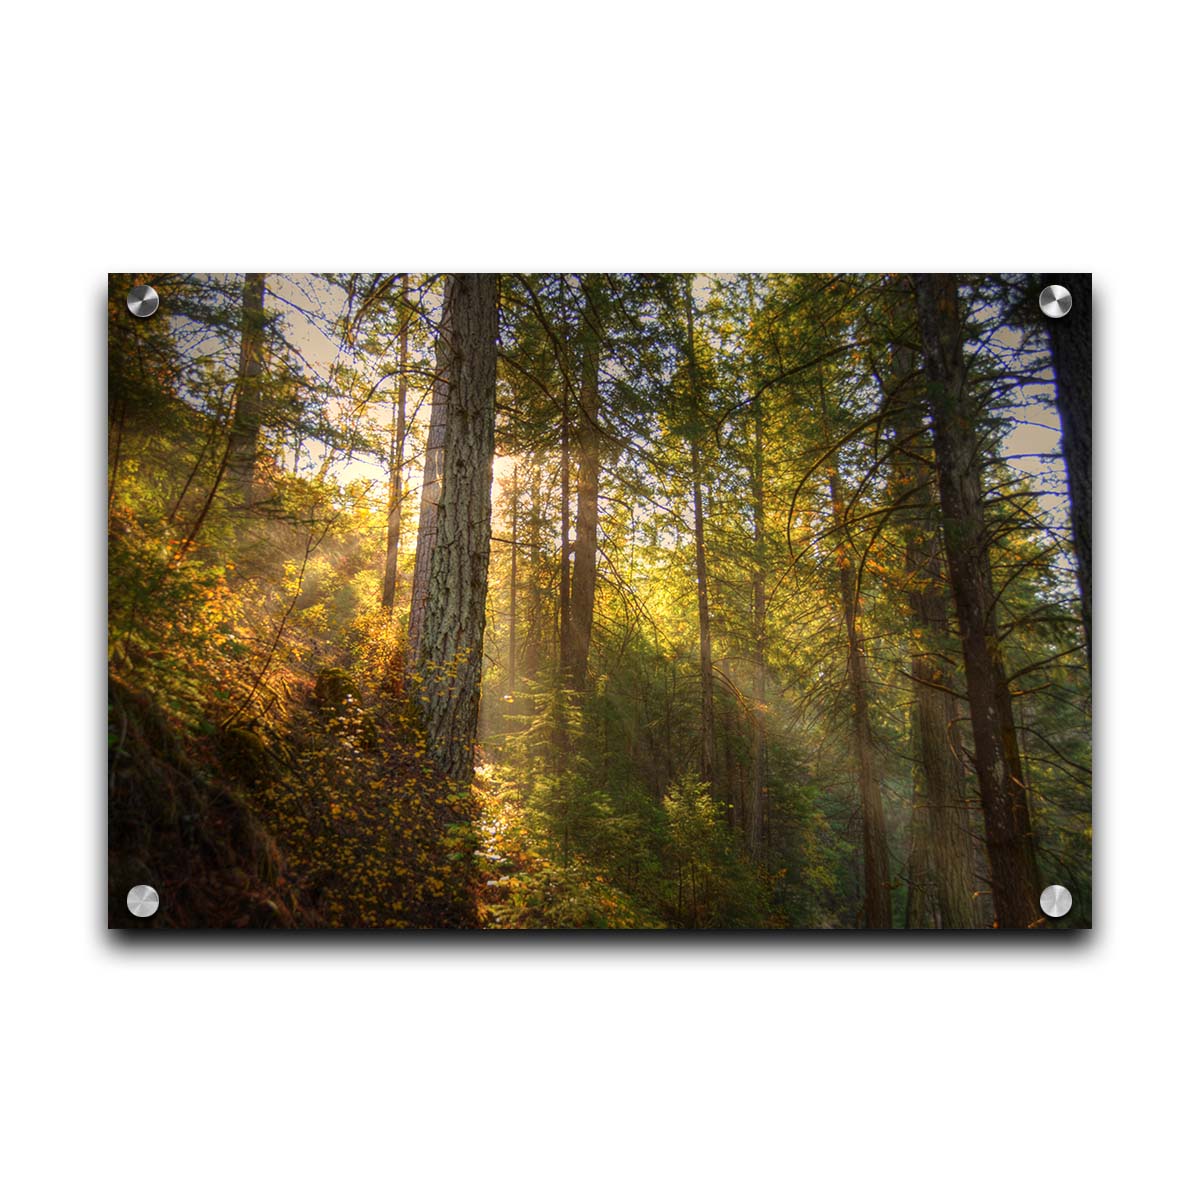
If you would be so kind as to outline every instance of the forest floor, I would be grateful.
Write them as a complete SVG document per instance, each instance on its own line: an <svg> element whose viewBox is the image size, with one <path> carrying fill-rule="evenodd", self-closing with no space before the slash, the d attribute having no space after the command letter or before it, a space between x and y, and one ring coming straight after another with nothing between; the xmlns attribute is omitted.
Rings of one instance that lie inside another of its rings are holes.
<svg viewBox="0 0 1200 1200"><path fill-rule="evenodd" d="M292 672L273 721L250 728L206 722L198 728L174 716L145 689L110 671L109 780L110 927L461 928L630 927L647 922L606 879L575 864L553 862L535 849L521 799L499 785L496 763L482 763L471 789L452 789L427 762L416 706L385 688L363 689L346 670L334 667L310 676ZM149 881L163 899L158 913L148 921L131 917L124 902L129 887Z"/></svg>

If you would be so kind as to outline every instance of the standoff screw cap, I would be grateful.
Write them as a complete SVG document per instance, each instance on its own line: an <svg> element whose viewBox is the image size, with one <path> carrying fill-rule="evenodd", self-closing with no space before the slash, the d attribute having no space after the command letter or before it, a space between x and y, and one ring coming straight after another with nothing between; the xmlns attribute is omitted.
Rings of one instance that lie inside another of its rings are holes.
<svg viewBox="0 0 1200 1200"><path fill-rule="evenodd" d="M147 285L137 285L130 290L127 297L127 306L129 310L135 317L148 318L156 312L159 306L159 297L155 289Z"/></svg>
<svg viewBox="0 0 1200 1200"><path fill-rule="evenodd" d="M130 889L127 895L127 906L133 915L140 918L152 917L159 907L159 897L157 891L149 885L136 885Z"/></svg>
<svg viewBox="0 0 1200 1200"><path fill-rule="evenodd" d="M1072 297L1067 288L1057 284L1053 284L1044 288L1039 295L1039 303L1042 313L1051 318L1061 318L1069 312L1072 306Z"/></svg>
<svg viewBox="0 0 1200 1200"><path fill-rule="evenodd" d="M1052 918L1059 918L1065 916L1070 910L1072 906L1072 897L1068 889L1060 885L1050 885L1043 890L1040 899L1040 907L1045 914Z"/></svg>

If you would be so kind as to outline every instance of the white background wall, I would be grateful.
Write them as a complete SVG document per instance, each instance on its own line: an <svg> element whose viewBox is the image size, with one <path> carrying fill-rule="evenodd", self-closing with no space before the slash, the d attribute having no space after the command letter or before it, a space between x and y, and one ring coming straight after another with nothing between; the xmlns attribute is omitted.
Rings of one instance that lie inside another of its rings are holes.
<svg viewBox="0 0 1200 1200"><path fill-rule="evenodd" d="M1043 1197L1183 1194L1195 1128L1196 566L1195 11L1167 4L828 4L386 5L210 3L16 7L6 16L5 119L3 660L5 973L3 1170L13 1196L331 1197L736 1196ZM1073 937L502 940L329 936L124 938L103 931L104 273L111 269L259 269L1093 269L1096 294L1097 753L1095 933Z"/></svg>

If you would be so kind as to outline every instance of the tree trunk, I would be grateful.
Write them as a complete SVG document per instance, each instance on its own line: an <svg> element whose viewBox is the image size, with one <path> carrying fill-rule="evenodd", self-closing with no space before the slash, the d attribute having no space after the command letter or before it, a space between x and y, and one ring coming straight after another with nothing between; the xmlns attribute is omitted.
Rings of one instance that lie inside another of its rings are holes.
<svg viewBox="0 0 1200 1200"><path fill-rule="evenodd" d="M1062 443L1067 472L1073 536L1076 552L1086 647L1090 669L1092 654L1091 472L1092 446L1092 314L1090 273L1045 276L1042 284L1059 283L1071 292L1072 307L1065 317L1048 320L1051 351L1056 381L1056 398L1062 429Z"/></svg>
<svg viewBox="0 0 1200 1200"><path fill-rule="evenodd" d="M973 928L980 922L974 901L973 859L961 749L957 733L957 704L951 690L953 675L945 666L952 653L948 600L936 523L936 508L932 472L925 455L926 436L920 414L915 355L909 347L898 342L893 346L889 376L885 386L884 407L895 438L894 457L898 499L913 515L904 521L905 569L912 636L911 674L914 682L913 739L921 778L914 783L914 846L925 854L924 868L937 902L943 928Z"/></svg>
<svg viewBox="0 0 1200 1200"><path fill-rule="evenodd" d="M407 429L407 371L409 312L407 304L408 276L403 274L401 282L402 321L400 335L400 357L397 392L394 409L394 420L389 478L389 495L386 560L383 589L383 606L390 614L394 607L400 534L403 480L403 466Z"/></svg>
<svg viewBox="0 0 1200 1200"><path fill-rule="evenodd" d="M593 624L597 566L600 441L598 422L599 410L599 373L601 334L595 297L587 302L581 325L582 365L580 394L579 449L573 574L570 584L570 613L568 644L567 677L571 687L582 693L586 685L588 658Z"/></svg>
<svg viewBox="0 0 1200 1200"><path fill-rule="evenodd" d="M241 492L247 503L251 501L262 415L262 387L264 368L265 318L265 273L246 273L242 296L242 327L235 409L231 429L229 448L229 477Z"/></svg>
<svg viewBox="0 0 1200 1200"><path fill-rule="evenodd" d="M906 929L928 928L932 925L930 900L933 887L930 868L929 827L929 808L925 801L923 777L920 768L915 768L912 818L910 824L910 848L908 868L908 889L904 924ZM913 743L916 750L916 720L914 716L913 727Z"/></svg>
<svg viewBox="0 0 1200 1200"><path fill-rule="evenodd" d="M571 577L570 552L570 383L564 379L560 424L560 533L559 556L559 645L558 649L560 670L565 682L569 663L571 639L571 608L570 597Z"/></svg>
<svg viewBox="0 0 1200 1200"><path fill-rule="evenodd" d="M450 337L443 480L420 647L423 665L427 742L433 760L449 778L465 783L472 777L479 708L490 540L492 465L494 447L498 317L498 277L493 274L456 275L450 300Z"/></svg>
<svg viewBox="0 0 1200 1200"><path fill-rule="evenodd" d="M889 854L881 791L875 763L869 712L867 666L858 625L857 572L851 560L847 536L841 532L838 547L839 584L848 644L848 675L851 699L853 740L862 809L864 849L864 883L866 920L868 928L892 928ZM838 471L830 471L830 493L835 526L841 529L845 522Z"/></svg>
<svg viewBox="0 0 1200 1200"><path fill-rule="evenodd" d="M699 775L702 782L712 784L714 776L715 738L714 687L706 550L704 531L703 476L700 449L700 423L703 409L698 365L695 351L692 276L684 276L686 290L685 301L687 330L688 367L691 397L691 426L688 439L690 448L700 650L701 732Z"/></svg>
<svg viewBox="0 0 1200 1200"><path fill-rule="evenodd" d="M529 583L526 602L528 631L523 662L524 675L531 679L537 679L542 669L546 621L543 620L543 590L541 580L542 564L541 543L544 523L543 462L539 453L534 458L530 491L529 540Z"/></svg>
<svg viewBox="0 0 1200 1200"><path fill-rule="evenodd" d="M435 374L426 444L407 637L410 670L417 671L421 661L421 642L430 587L432 558L440 509L447 417L447 398L449 383L454 275L446 275L444 284L441 315L436 350Z"/></svg>
<svg viewBox="0 0 1200 1200"><path fill-rule="evenodd" d="M753 405L754 436L751 487L753 506L753 558L751 572L751 620L754 710L751 733L751 775L749 801L746 817L746 836L751 855L757 858L762 856L764 838L766 746L764 725L766 712L766 613L764 552L765 524L762 398L755 397Z"/></svg>
<svg viewBox="0 0 1200 1200"><path fill-rule="evenodd" d="M509 597L509 651L508 674L508 695L510 703L515 702L517 674L518 587L518 526L519 488L515 469L511 479L512 492L511 507L511 530Z"/></svg>
<svg viewBox="0 0 1200 1200"><path fill-rule="evenodd" d="M974 742L974 753L985 823L996 923L1003 928L1026 928L1040 923L1038 883L1027 791L1022 774L1011 699L996 627L995 602L978 457L978 441L968 400L956 277L952 275L915 275L915 283L941 500L947 560L964 654Z"/></svg>
<svg viewBox="0 0 1200 1200"><path fill-rule="evenodd" d="M919 639L910 664L915 684L917 750L924 786L924 801L928 808L929 862L943 928L973 928L978 924L966 790L957 728L958 706L949 691L950 677L937 646L944 643L949 627L948 599L939 581L941 565L936 549L914 540L906 547L906 572L914 579L910 599L915 638ZM926 638L930 649L920 649Z"/></svg>

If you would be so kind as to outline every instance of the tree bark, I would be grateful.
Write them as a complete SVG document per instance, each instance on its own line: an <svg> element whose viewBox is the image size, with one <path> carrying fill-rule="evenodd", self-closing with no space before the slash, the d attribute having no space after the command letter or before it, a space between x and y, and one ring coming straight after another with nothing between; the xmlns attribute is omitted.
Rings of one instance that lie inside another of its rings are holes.
<svg viewBox="0 0 1200 1200"><path fill-rule="evenodd" d="M707 564L704 525L703 478L700 448L700 423L703 410L700 379L694 339L694 302L692 294L692 276L685 275L688 366L691 404L691 426L688 439L690 449L700 651L701 731L699 775L701 781L711 785L714 777L715 736L714 687Z"/></svg>
<svg viewBox="0 0 1200 1200"><path fill-rule="evenodd" d="M914 772L914 797L910 831L910 849L908 867L908 885L905 915L905 929L929 928L933 924L930 904L933 888L930 867L929 828L929 807L923 801L923 777L917 768ZM913 743L916 750L916 723L914 718L913 729Z"/></svg>
<svg viewBox="0 0 1200 1200"><path fill-rule="evenodd" d="M465 783L472 778L479 709L490 541L492 466L494 448L498 315L497 275L491 274L456 275L451 293L449 355L443 479L420 646L428 748L435 763L451 779Z"/></svg>
<svg viewBox="0 0 1200 1200"><path fill-rule="evenodd" d="M518 589L518 513L520 493L515 469L511 479L512 490L510 531L511 535L509 592L509 632L508 695L510 703L515 701L517 674Z"/></svg>
<svg viewBox="0 0 1200 1200"><path fill-rule="evenodd" d="M1092 314L1090 273L1045 276L1041 284L1059 283L1071 293L1072 307L1065 317L1048 320L1051 352L1056 381L1056 400L1061 422L1063 454L1066 463L1073 538L1076 552L1086 647L1090 669L1092 654L1091 470L1092 450Z"/></svg>
<svg viewBox="0 0 1200 1200"><path fill-rule="evenodd" d="M240 491L247 503L251 502L262 414L262 388L264 368L265 320L265 273L246 273L242 296L242 325L235 409L231 428L229 448L229 477Z"/></svg>
<svg viewBox="0 0 1200 1200"><path fill-rule="evenodd" d="M839 535L838 555L839 583L848 648L848 675L851 701L853 741L862 809L864 856L864 885L866 922L869 928L892 928L889 853L880 785L875 762L869 708L867 665L858 624L857 572L852 562L847 537ZM838 471L830 471L830 495L835 526L843 530L845 522Z"/></svg>
<svg viewBox="0 0 1200 1200"><path fill-rule="evenodd" d="M570 382L564 379L560 423L560 471L559 475L560 493L559 594L559 644L558 648L560 670L565 681L569 667L571 639L571 610L570 591L571 587L570 542Z"/></svg>
<svg viewBox="0 0 1200 1200"><path fill-rule="evenodd" d="M911 675L914 683L913 728L917 765L914 782L914 849L924 854L923 871L932 885L942 928L973 928L980 923L974 900L973 857L952 674L946 667L951 648L948 593L944 584L944 565L938 540L933 473L924 453L927 441L920 413L915 353L899 341L893 345L889 375L885 385L884 407L893 432L895 472L900 501L913 515L904 521L905 572L912 637Z"/></svg>
<svg viewBox="0 0 1200 1200"><path fill-rule="evenodd" d="M751 733L751 775L749 801L746 816L746 839L751 855L756 858L761 857L764 845L766 744L764 725L766 710L766 608L764 552L765 534L764 470L763 444L764 426L761 396L756 396L753 403L753 423L754 431L751 488L753 507L753 557L751 571L751 620L754 710Z"/></svg>
<svg viewBox="0 0 1200 1200"><path fill-rule="evenodd" d="M418 671L421 661L421 642L430 587L432 560L440 509L447 419L447 401L450 372L450 345L452 333L454 275L447 275L444 284L441 315L435 355L435 376L432 391L430 418L427 434L407 638L410 670Z"/></svg>
<svg viewBox="0 0 1200 1200"><path fill-rule="evenodd" d="M1040 923L1038 881L1027 790L1022 773L1010 693L996 626L995 601L978 457L978 443L968 399L956 276L923 274L914 276L935 450L947 560L962 643L974 741L974 755L984 816L996 922L1003 928L1026 928Z"/></svg>
<svg viewBox="0 0 1200 1200"><path fill-rule="evenodd" d="M948 689L952 680L944 668L943 647L949 631L948 598L940 583L941 564L935 541L924 542L914 537L906 547L906 572L912 581L909 599L915 643L910 667L914 682L916 751L924 787L916 792L915 802L923 802L928 810L929 868L943 928L974 928L979 923L974 898L972 851L961 744L957 734L958 705Z"/></svg>
<svg viewBox="0 0 1200 1200"><path fill-rule="evenodd" d="M571 687L582 693L587 683L587 668L594 615L598 538L598 502L600 461L599 410L599 375L601 332L596 297L587 300L580 331L582 355L578 441L579 463L577 486L573 572L570 584L570 614L567 649L567 677Z"/></svg>
<svg viewBox="0 0 1200 1200"><path fill-rule="evenodd" d="M400 296L402 308L398 383L394 411L394 420L389 478L389 496L386 557L382 606L390 613L394 609L402 507L403 467L407 429L407 373L409 312L407 304L408 276L402 275Z"/></svg>
<svg viewBox="0 0 1200 1200"><path fill-rule="evenodd" d="M530 530L529 561L529 583L526 600L528 632L523 662L523 670L526 678L537 679L542 669L546 622L543 618L544 591L541 580L542 566L542 540L544 521L543 462L539 453L534 457L530 490L529 526Z"/></svg>

